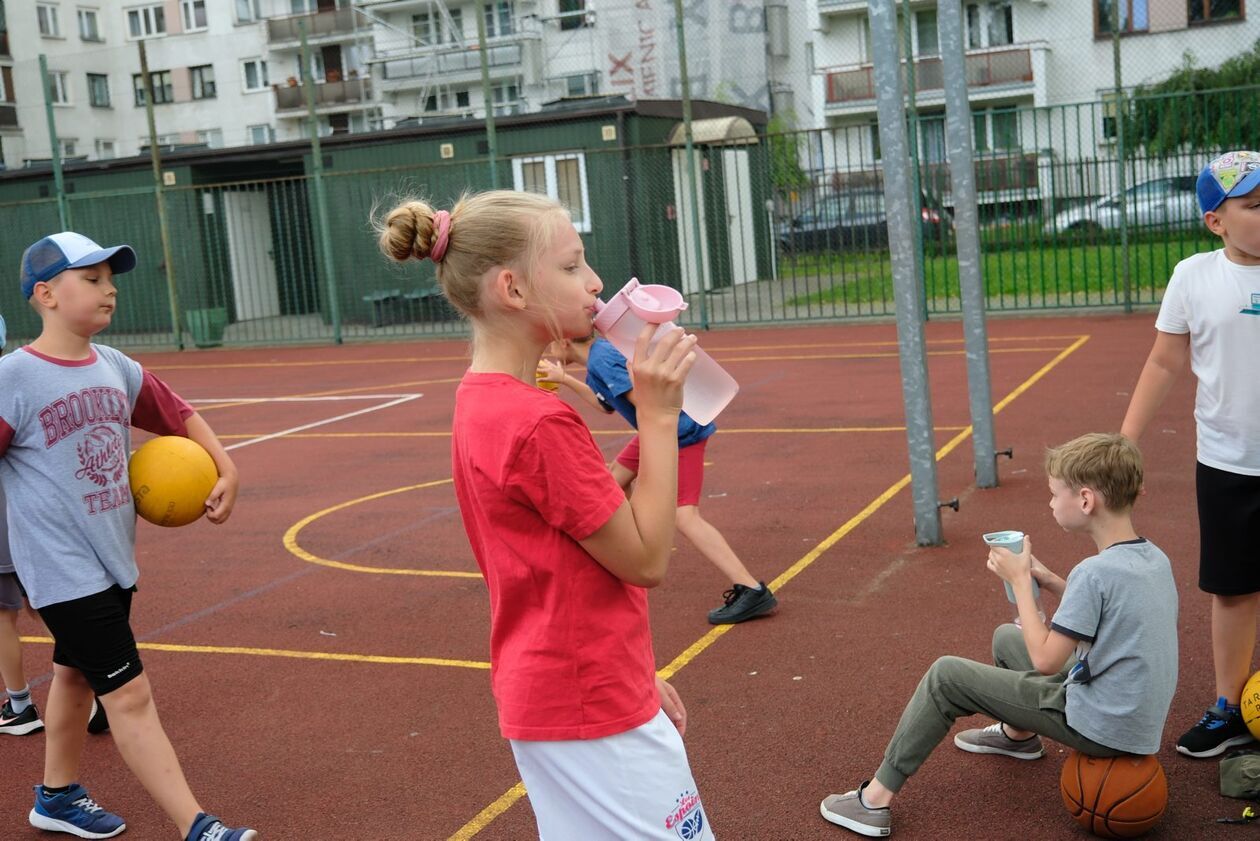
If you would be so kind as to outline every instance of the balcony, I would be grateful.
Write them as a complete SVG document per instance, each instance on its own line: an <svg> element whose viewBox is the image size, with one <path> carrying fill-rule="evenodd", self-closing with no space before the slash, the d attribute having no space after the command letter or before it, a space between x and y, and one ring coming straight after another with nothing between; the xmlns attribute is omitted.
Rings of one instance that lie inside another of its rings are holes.
<svg viewBox="0 0 1260 841"><path fill-rule="evenodd" d="M985 88L1031 86L1034 81L1032 49L1028 46L1008 46L968 52L965 57L965 69L968 88L972 91ZM876 97L873 65L867 64L858 67L830 72L826 74L826 99L828 106L873 103ZM943 92L943 76L940 57L926 57L915 61L916 93Z"/></svg>
<svg viewBox="0 0 1260 841"><path fill-rule="evenodd" d="M481 53L474 47L448 47L441 50L395 58L380 55L374 63L379 68L373 72L380 77L383 84L395 89L412 86L408 82L419 84L437 79L449 84L480 79ZM525 45L518 41L505 43L490 43L485 51L491 77L515 76L522 72L526 59Z"/></svg>
<svg viewBox="0 0 1260 841"><path fill-rule="evenodd" d="M299 22L305 22L308 41L319 43L342 41L355 36L355 14L353 8L343 8L333 10L282 18L275 18L267 20L268 38L272 48L297 47L300 43Z"/></svg>
<svg viewBox="0 0 1260 841"><path fill-rule="evenodd" d="M361 78L336 81L324 81L314 85L315 103L317 110L335 106L360 103L372 99L371 78ZM276 104L277 111L305 110L306 106L305 86L299 84L290 86L275 86Z"/></svg>
<svg viewBox="0 0 1260 841"><path fill-rule="evenodd" d="M820 15L828 15L866 13L868 5L867 0L818 0L818 8Z"/></svg>
<svg viewBox="0 0 1260 841"><path fill-rule="evenodd" d="M0 103L0 129L7 128L19 128L16 106L12 104Z"/></svg>

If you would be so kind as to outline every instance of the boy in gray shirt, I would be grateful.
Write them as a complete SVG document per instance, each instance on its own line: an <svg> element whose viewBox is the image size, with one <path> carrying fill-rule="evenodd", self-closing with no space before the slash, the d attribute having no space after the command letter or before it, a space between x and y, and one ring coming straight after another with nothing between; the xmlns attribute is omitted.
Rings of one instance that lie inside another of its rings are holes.
<svg viewBox="0 0 1260 841"><path fill-rule="evenodd" d="M819 806L824 819L863 835L875 837L891 834L890 802L908 778L915 773L959 717L981 712L997 719L998 724L957 734L954 745L968 752L1032 760L1043 756L1042 735L1093 757L1157 753L1176 682L1178 662L1177 631L1178 597L1168 558L1152 543L1136 535L1129 515L1142 486L1142 459L1135 445L1120 434L1089 434L1047 451L1046 463L1053 517L1065 530L1090 536L1098 552L1077 564L1065 581L1034 558L1027 537L1020 555L995 546L989 551L988 568L1013 587L1021 625L1004 624L994 632L994 667L955 657L941 657L927 672L907 705L874 778L846 794L828 796ZM1049 628L1041 617L1031 588L1033 580L1061 599Z"/></svg>
<svg viewBox="0 0 1260 841"><path fill-rule="evenodd" d="M37 785L29 822L37 828L87 838L112 838L127 829L122 819L99 806L76 780L94 692L109 712L112 736L124 761L188 841L255 841L256 831L231 828L203 812L189 788L158 715L130 625L131 601L138 575L134 550L136 514L127 477L132 425L160 435L183 435L203 446L214 460L220 477L206 501L208 520L224 523L235 505L237 469L207 423L167 386L121 352L90 341L110 324L119 293L113 278L136 267L136 255L128 245L103 248L77 232L61 232L39 240L23 252L20 269L21 290L43 321L39 338L0 361L0 482L7 496L12 560L30 601L54 637L54 677L45 712L46 748L43 784Z"/></svg>

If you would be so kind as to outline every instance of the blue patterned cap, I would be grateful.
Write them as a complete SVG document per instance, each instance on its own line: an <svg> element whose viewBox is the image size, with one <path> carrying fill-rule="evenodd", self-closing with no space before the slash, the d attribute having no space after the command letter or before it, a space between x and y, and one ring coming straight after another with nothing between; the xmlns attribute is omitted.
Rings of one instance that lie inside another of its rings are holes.
<svg viewBox="0 0 1260 841"><path fill-rule="evenodd" d="M29 300L37 283L50 281L65 270L90 266L104 262L108 262L114 274L125 273L135 268L137 260L134 250L128 245L104 248L85 236L72 232L62 232L45 237L28 247L22 256L20 272L22 294Z"/></svg>
<svg viewBox="0 0 1260 841"><path fill-rule="evenodd" d="M1203 213L1216 210L1226 199L1248 194L1260 184L1260 152L1239 150L1227 153L1216 158L1203 169L1198 177L1196 186L1199 203Z"/></svg>

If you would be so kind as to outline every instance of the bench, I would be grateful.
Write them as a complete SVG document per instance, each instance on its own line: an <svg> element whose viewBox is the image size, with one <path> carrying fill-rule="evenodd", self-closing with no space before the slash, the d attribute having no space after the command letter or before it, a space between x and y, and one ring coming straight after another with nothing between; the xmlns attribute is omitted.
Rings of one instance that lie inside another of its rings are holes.
<svg viewBox="0 0 1260 841"><path fill-rule="evenodd" d="M378 327L396 323L400 320L403 299L401 289L393 289L389 290L375 290L361 297L363 301L371 305L372 309L372 327Z"/></svg>
<svg viewBox="0 0 1260 841"><path fill-rule="evenodd" d="M412 321L443 321L450 320L455 317L455 312L439 289L435 287L428 287L410 291L402 295Z"/></svg>

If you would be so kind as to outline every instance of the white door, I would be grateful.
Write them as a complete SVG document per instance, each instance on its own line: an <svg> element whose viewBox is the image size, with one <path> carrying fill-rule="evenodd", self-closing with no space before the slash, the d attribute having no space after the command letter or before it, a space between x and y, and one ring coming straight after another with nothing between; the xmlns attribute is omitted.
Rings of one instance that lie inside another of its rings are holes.
<svg viewBox="0 0 1260 841"><path fill-rule="evenodd" d="M732 284L745 283L757 279L754 218L749 161L747 150L727 149L723 151L723 171L725 175L725 193L730 249Z"/></svg>
<svg viewBox="0 0 1260 841"><path fill-rule="evenodd" d="M224 192L224 198L236 320L241 321L278 316L281 312L279 293L274 257L273 235L266 192L232 190Z"/></svg>
<svg viewBox="0 0 1260 841"><path fill-rule="evenodd" d="M680 257L681 287L684 294L698 293L702 288L708 288L709 268L708 239L703 233L707 228L702 182L703 172L701 168L702 156L699 151L693 149L696 171L700 231L695 233L693 224L690 183L686 163L686 153L684 148L675 148L672 153L674 193Z"/></svg>

